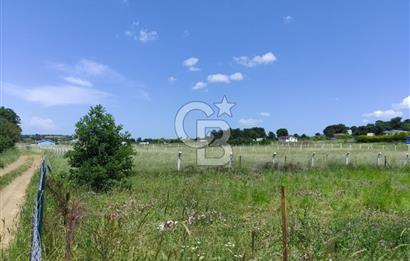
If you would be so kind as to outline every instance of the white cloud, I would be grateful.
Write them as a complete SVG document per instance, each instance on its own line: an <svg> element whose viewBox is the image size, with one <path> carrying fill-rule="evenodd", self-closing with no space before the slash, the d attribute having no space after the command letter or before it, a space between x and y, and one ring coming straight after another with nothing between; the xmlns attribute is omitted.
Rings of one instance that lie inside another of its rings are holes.
<svg viewBox="0 0 410 261"><path fill-rule="evenodd" d="M288 16L283 17L283 22L286 24L291 24L289 23L293 22L293 17L292 17L288 15Z"/></svg>
<svg viewBox="0 0 410 261"><path fill-rule="evenodd" d="M391 110L384 110L386 111L380 110L375 111L370 113L366 113L362 115L365 117L382 118L388 118L399 117L403 115L403 113L399 111Z"/></svg>
<svg viewBox="0 0 410 261"><path fill-rule="evenodd" d="M247 67L254 67L258 65L269 64L270 64L276 61L277 59L275 55L271 52L268 52L260 56L259 55L255 56L252 58L248 57L248 56L234 57L234 61L237 63Z"/></svg>
<svg viewBox="0 0 410 261"><path fill-rule="evenodd" d="M177 80L174 76L170 76L168 79L168 82L172 84L173 83Z"/></svg>
<svg viewBox="0 0 410 261"><path fill-rule="evenodd" d="M199 61L199 59L195 57L191 57L183 61L183 65L187 67L190 67L196 65Z"/></svg>
<svg viewBox="0 0 410 261"><path fill-rule="evenodd" d="M188 67L189 70L192 71L199 71L200 69L194 65L197 65L199 61L200 60L196 57L191 57L183 61L183 66Z"/></svg>
<svg viewBox="0 0 410 261"><path fill-rule="evenodd" d="M145 43L156 40L158 38L158 34L157 32L153 30L154 31L144 30L146 29L141 29L139 32L138 38L137 38L140 42Z"/></svg>
<svg viewBox="0 0 410 261"><path fill-rule="evenodd" d="M205 82L200 82L202 81L198 82L194 85L192 89L196 90L205 88L207 85Z"/></svg>
<svg viewBox="0 0 410 261"><path fill-rule="evenodd" d="M110 94L100 90L93 88L84 88L76 86L70 85L52 85L32 87L26 88L8 84L5 84L5 91L11 95L18 97L26 101L30 102L39 103L47 107L55 106L74 105L91 105L99 103L105 98L110 96Z"/></svg>
<svg viewBox="0 0 410 261"><path fill-rule="evenodd" d="M232 74L229 76L230 80L235 81L240 81L244 79L243 75L239 72L235 72L237 73Z"/></svg>
<svg viewBox="0 0 410 261"><path fill-rule="evenodd" d="M88 87L92 87L93 85L92 83L86 80L79 78L70 76L68 77L62 78L69 83L81 86Z"/></svg>
<svg viewBox="0 0 410 261"><path fill-rule="evenodd" d="M43 118L35 116L30 119L29 125L32 127L38 128L40 130L44 131L55 130L56 128L56 126L52 119L48 118Z"/></svg>
<svg viewBox="0 0 410 261"><path fill-rule="evenodd" d="M408 96L404 98L401 103L397 104L393 104L393 107L396 109L410 109L410 96Z"/></svg>
<svg viewBox="0 0 410 261"><path fill-rule="evenodd" d="M123 76L119 73L114 70L107 65L88 59L81 59L77 63L72 65L63 63L52 63L50 66L55 69L71 75L83 77L91 77L112 76L118 78L123 78Z"/></svg>
<svg viewBox="0 0 410 261"><path fill-rule="evenodd" d="M256 126L263 122L262 121L258 119L250 118L243 118L238 121L239 123L240 124L244 126Z"/></svg>
<svg viewBox="0 0 410 261"><path fill-rule="evenodd" d="M230 79L228 75L217 73L219 74L212 74L207 77L208 82L213 83L230 83Z"/></svg>
<svg viewBox="0 0 410 261"><path fill-rule="evenodd" d="M271 114L268 112L260 112L259 115L265 117L269 117Z"/></svg>
<svg viewBox="0 0 410 261"><path fill-rule="evenodd" d="M139 89L138 91L137 89L137 95L135 97L138 99L144 100L146 101L150 101L148 102L152 101L151 97L147 91L143 89Z"/></svg>

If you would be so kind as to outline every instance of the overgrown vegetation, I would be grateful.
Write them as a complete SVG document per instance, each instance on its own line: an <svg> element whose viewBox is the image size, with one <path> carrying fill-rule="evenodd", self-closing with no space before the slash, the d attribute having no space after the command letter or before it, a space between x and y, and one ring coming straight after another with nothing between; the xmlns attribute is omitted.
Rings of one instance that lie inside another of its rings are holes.
<svg viewBox="0 0 410 261"><path fill-rule="evenodd" d="M130 135L127 133L122 133L122 126L116 124L112 115L107 113L103 106L98 105L90 108L89 113L85 116L76 124L75 137L76 141L72 151L67 152L67 157L72 168L70 171L70 178L76 183L90 188L97 191L106 190L132 174L133 160L132 158L133 152L129 139Z"/></svg>
<svg viewBox="0 0 410 261"><path fill-rule="evenodd" d="M0 168L4 168L7 165L18 159L18 158L20 154L19 150L15 149L16 148L12 148L7 150L2 153L0 153Z"/></svg>

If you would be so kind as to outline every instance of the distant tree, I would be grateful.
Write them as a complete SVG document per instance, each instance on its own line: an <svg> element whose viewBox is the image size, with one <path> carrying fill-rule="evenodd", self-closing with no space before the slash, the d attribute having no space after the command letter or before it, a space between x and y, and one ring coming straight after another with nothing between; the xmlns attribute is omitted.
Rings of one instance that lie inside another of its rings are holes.
<svg viewBox="0 0 410 261"><path fill-rule="evenodd" d="M334 136L335 134L340 133L346 134L348 129L344 124L337 124L335 125L331 125L326 127L323 131L324 135L329 138L335 137Z"/></svg>
<svg viewBox="0 0 410 261"><path fill-rule="evenodd" d="M276 133L277 137L288 136L289 134L288 135L288 130L285 128L281 128L277 130Z"/></svg>
<svg viewBox="0 0 410 261"><path fill-rule="evenodd" d="M276 136L275 133L274 133L271 131L269 131L267 138L267 139L271 141L276 140Z"/></svg>
<svg viewBox="0 0 410 261"><path fill-rule="evenodd" d="M309 138L306 134L302 134L300 138L303 140L307 140Z"/></svg>
<svg viewBox="0 0 410 261"><path fill-rule="evenodd" d="M20 120L19 116L10 108L0 107L0 154L7 149L13 147L15 143L19 140L21 135Z"/></svg>
<svg viewBox="0 0 410 261"><path fill-rule="evenodd" d="M71 167L70 174L70 178L78 184L87 186L96 191L107 190L114 184L133 173L133 150L129 141L130 135L127 133L122 133L122 126L116 124L112 115L108 114L103 106L98 105L90 108L89 112L76 123L75 137L77 140L72 151L67 152L67 156Z"/></svg>

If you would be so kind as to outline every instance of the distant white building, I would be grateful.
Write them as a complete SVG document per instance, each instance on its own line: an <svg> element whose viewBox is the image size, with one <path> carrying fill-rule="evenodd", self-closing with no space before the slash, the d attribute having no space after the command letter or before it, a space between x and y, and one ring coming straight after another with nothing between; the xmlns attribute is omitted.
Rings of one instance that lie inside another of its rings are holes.
<svg viewBox="0 0 410 261"><path fill-rule="evenodd" d="M263 138L256 138L255 141L257 142L261 142L265 139Z"/></svg>
<svg viewBox="0 0 410 261"><path fill-rule="evenodd" d="M352 130L350 129L348 129L347 132L348 135L352 135Z"/></svg>
<svg viewBox="0 0 410 261"><path fill-rule="evenodd" d="M386 135L393 135L407 132L403 130L386 130L388 131L383 131L383 134Z"/></svg>
<svg viewBox="0 0 410 261"><path fill-rule="evenodd" d="M370 132L365 135L367 136L375 136L375 134Z"/></svg>
<svg viewBox="0 0 410 261"><path fill-rule="evenodd" d="M139 142L139 145L149 145L151 143L147 142Z"/></svg>
<svg viewBox="0 0 410 261"><path fill-rule="evenodd" d="M280 142L287 143L294 143L298 142L298 138L297 138L294 136L282 136L278 138L279 143Z"/></svg>

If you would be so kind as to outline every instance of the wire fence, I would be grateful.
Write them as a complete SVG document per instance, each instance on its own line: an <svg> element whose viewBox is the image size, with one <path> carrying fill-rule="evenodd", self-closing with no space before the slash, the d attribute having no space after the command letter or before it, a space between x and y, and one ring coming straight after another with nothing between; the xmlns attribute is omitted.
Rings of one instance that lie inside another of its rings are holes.
<svg viewBox="0 0 410 261"><path fill-rule="evenodd" d="M38 261L42 260L41 234L42 225L43 217L44 199L45 187L47 172L51 172L51 168L49 163L46 157L44 157L40 165L40 176L39 183L33 216L32 231L32 239L30 261Z"/></svg>

